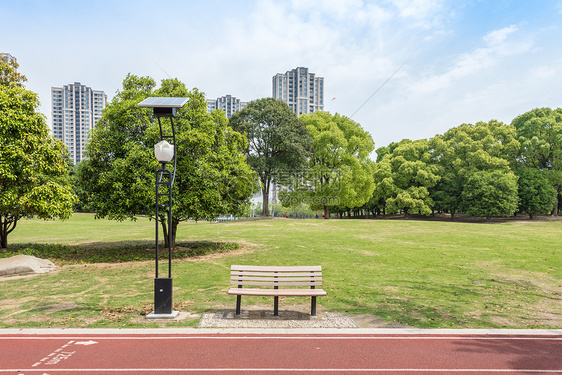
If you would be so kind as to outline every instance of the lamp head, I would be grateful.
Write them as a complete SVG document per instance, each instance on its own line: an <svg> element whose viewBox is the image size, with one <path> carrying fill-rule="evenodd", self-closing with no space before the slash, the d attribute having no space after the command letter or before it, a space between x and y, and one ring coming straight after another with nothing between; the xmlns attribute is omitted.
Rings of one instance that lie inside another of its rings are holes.
<svg viewBox="0 0 562 375"><path fill-rule="evenodd" d="M171 161L171 160L174 156L174 146L168 143L168 142L164 140L157 143L154 147L154 151L156 159L161 163L167 163Z"/></svg>

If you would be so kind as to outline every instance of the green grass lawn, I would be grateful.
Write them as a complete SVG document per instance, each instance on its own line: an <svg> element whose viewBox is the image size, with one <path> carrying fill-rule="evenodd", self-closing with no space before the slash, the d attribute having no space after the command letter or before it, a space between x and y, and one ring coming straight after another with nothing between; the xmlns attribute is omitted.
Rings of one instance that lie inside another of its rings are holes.
<svg viewBox="0 0 562 375"><path fill-rule="evenodd" d="M329 295L318 300L319 307L325 311L359 315L374 315L385 321L423 328L562 328L562 261L560 247L562 236L562 221L550 220L532 221L524 220L488 224L413 220L320 220L264 219L249 221L214 223L182 223L178 229L178 243L185 251L179 252L173 262L174 303L177 310L199 313L217 309L234 308L235 298L226 294L229 284L229 268L231 264L280 265L322 265L324 270L324 288ZM61 267L57 272L26 278L6 278L0 281L0 327L150 327L160 324L146 321L142 314L153 310L154 255L146 250L153 248L154 223L142 217L136 222L119 222L96 220L89 214L77 214L67 221L24 220L9 237L9 246L18 247L19 251L50 259ZM279 307L310 303L304 298L283 298ZM244 298L243 304L273 305L266 297ZM187 319L166 326L194 326L198 321ZM198 244L206 244L201 252L196 251ZM238 249L225 243L238 243ZM214 251L209 255L189 256ZM129 258L122 253L136 254Z"/></svg>

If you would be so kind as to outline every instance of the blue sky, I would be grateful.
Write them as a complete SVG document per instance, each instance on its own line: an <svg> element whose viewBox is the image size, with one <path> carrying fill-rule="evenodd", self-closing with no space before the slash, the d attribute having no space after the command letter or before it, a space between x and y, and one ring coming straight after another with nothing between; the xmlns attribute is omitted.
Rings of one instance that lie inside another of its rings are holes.
<svg viewBox="0 0 562 375"><path fill-rule="evenodd" d="M562 0L512 1L504 0L456 1L434 0L306 0L282 1L262 0L104 1L0 0L0 51L17 56L21 72L28 77L27 87L40 95L41 109L51 126L50 87L78 82L107 93L111 99L128 73L155 78L158 82L169 76L178 78L191 88L196 87L212 98L228 94L247 101L271 95L271 80L274 75L303 65L325 79L325 110L352 117L371 133L377 148L405 138L414 139L429 138L461 124L495 119L508 123L516 116L537 107L562 108ZM371 99L366 101L398 68L397 73Z"/></svg>

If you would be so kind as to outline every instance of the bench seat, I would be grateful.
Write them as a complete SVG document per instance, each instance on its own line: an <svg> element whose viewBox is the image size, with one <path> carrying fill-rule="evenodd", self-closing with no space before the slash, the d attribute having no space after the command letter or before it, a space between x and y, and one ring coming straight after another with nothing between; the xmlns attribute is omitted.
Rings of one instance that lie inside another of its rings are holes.
<svg viewBox="0 0 562 375"><path fill-rule="evenodd" d="M310 290L302 289L261 289L237 288L233 288L228 291L228 294L233 295L265 296L324 296L328 293L321 289L308 289Z"/></svg>
<svg viewBox="0 0 562 375"><path fill-rule="evenodd" d="M237 287L229 289L228 294L237 296L236 315L240 317L241 296L274 296L274 315L278 316L278 297L283 296L300 296L311 297L311 316L316 315L316 297L328 294L322 289L315 288L322 285L322 271L321 266L296 266L288 267L231 265L231 284Z"/></svg>

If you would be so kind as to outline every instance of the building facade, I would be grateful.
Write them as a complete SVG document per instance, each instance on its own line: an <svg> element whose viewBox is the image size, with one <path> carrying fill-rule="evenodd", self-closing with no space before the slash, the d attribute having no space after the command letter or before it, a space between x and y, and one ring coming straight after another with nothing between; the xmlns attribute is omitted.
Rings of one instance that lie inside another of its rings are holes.
<svg viewBox="0 0 562 375"><path fill-rule="evenodd" d="M229 118L236 112L246 107L247 106L247 102L242 101L230 95L226 95L215 99L207 99L207 111L210 113L217 109L222 109L226 114L227 118Z"/></svg>
<svg viewBox="0 0 562 375"><path fill-rule="evenodd" d="M1 59L7 62L13 61L17 63L17 59L12 55L8 53L0 53L0 59Z"/></svg>
<svg viewBox="0 0 562 375"><path fill-rule="evenodd" d="M283 74L279 73L274 76L272 80L272 88L273 98L281 100L289 105L289 106L297 116L324 110L324 77L316 77L314 73L310 73L308 68L299 67Z"/></svg>
<svg viewBox="0 0 562 375"><path fill-rule="evenodd" d="M8 53L0 53L0 60L7 62L8 64L12 61L16 63L17 63L17 59L12 55ZM5 79L6 77L4 74L4 72L0 71L0 79Z"/></svg>
<svg viewBox="0 0 562 375"><path fill-rule="evenodd" d="M67 146L71 160L76 164L84 159L85 146L89 138L89 132L101 118L103 110L107 103L107 95L102 91L94 90L77 82L73 84L51 88L53 128L53 134L56 139L59 139Z"/></svg>

